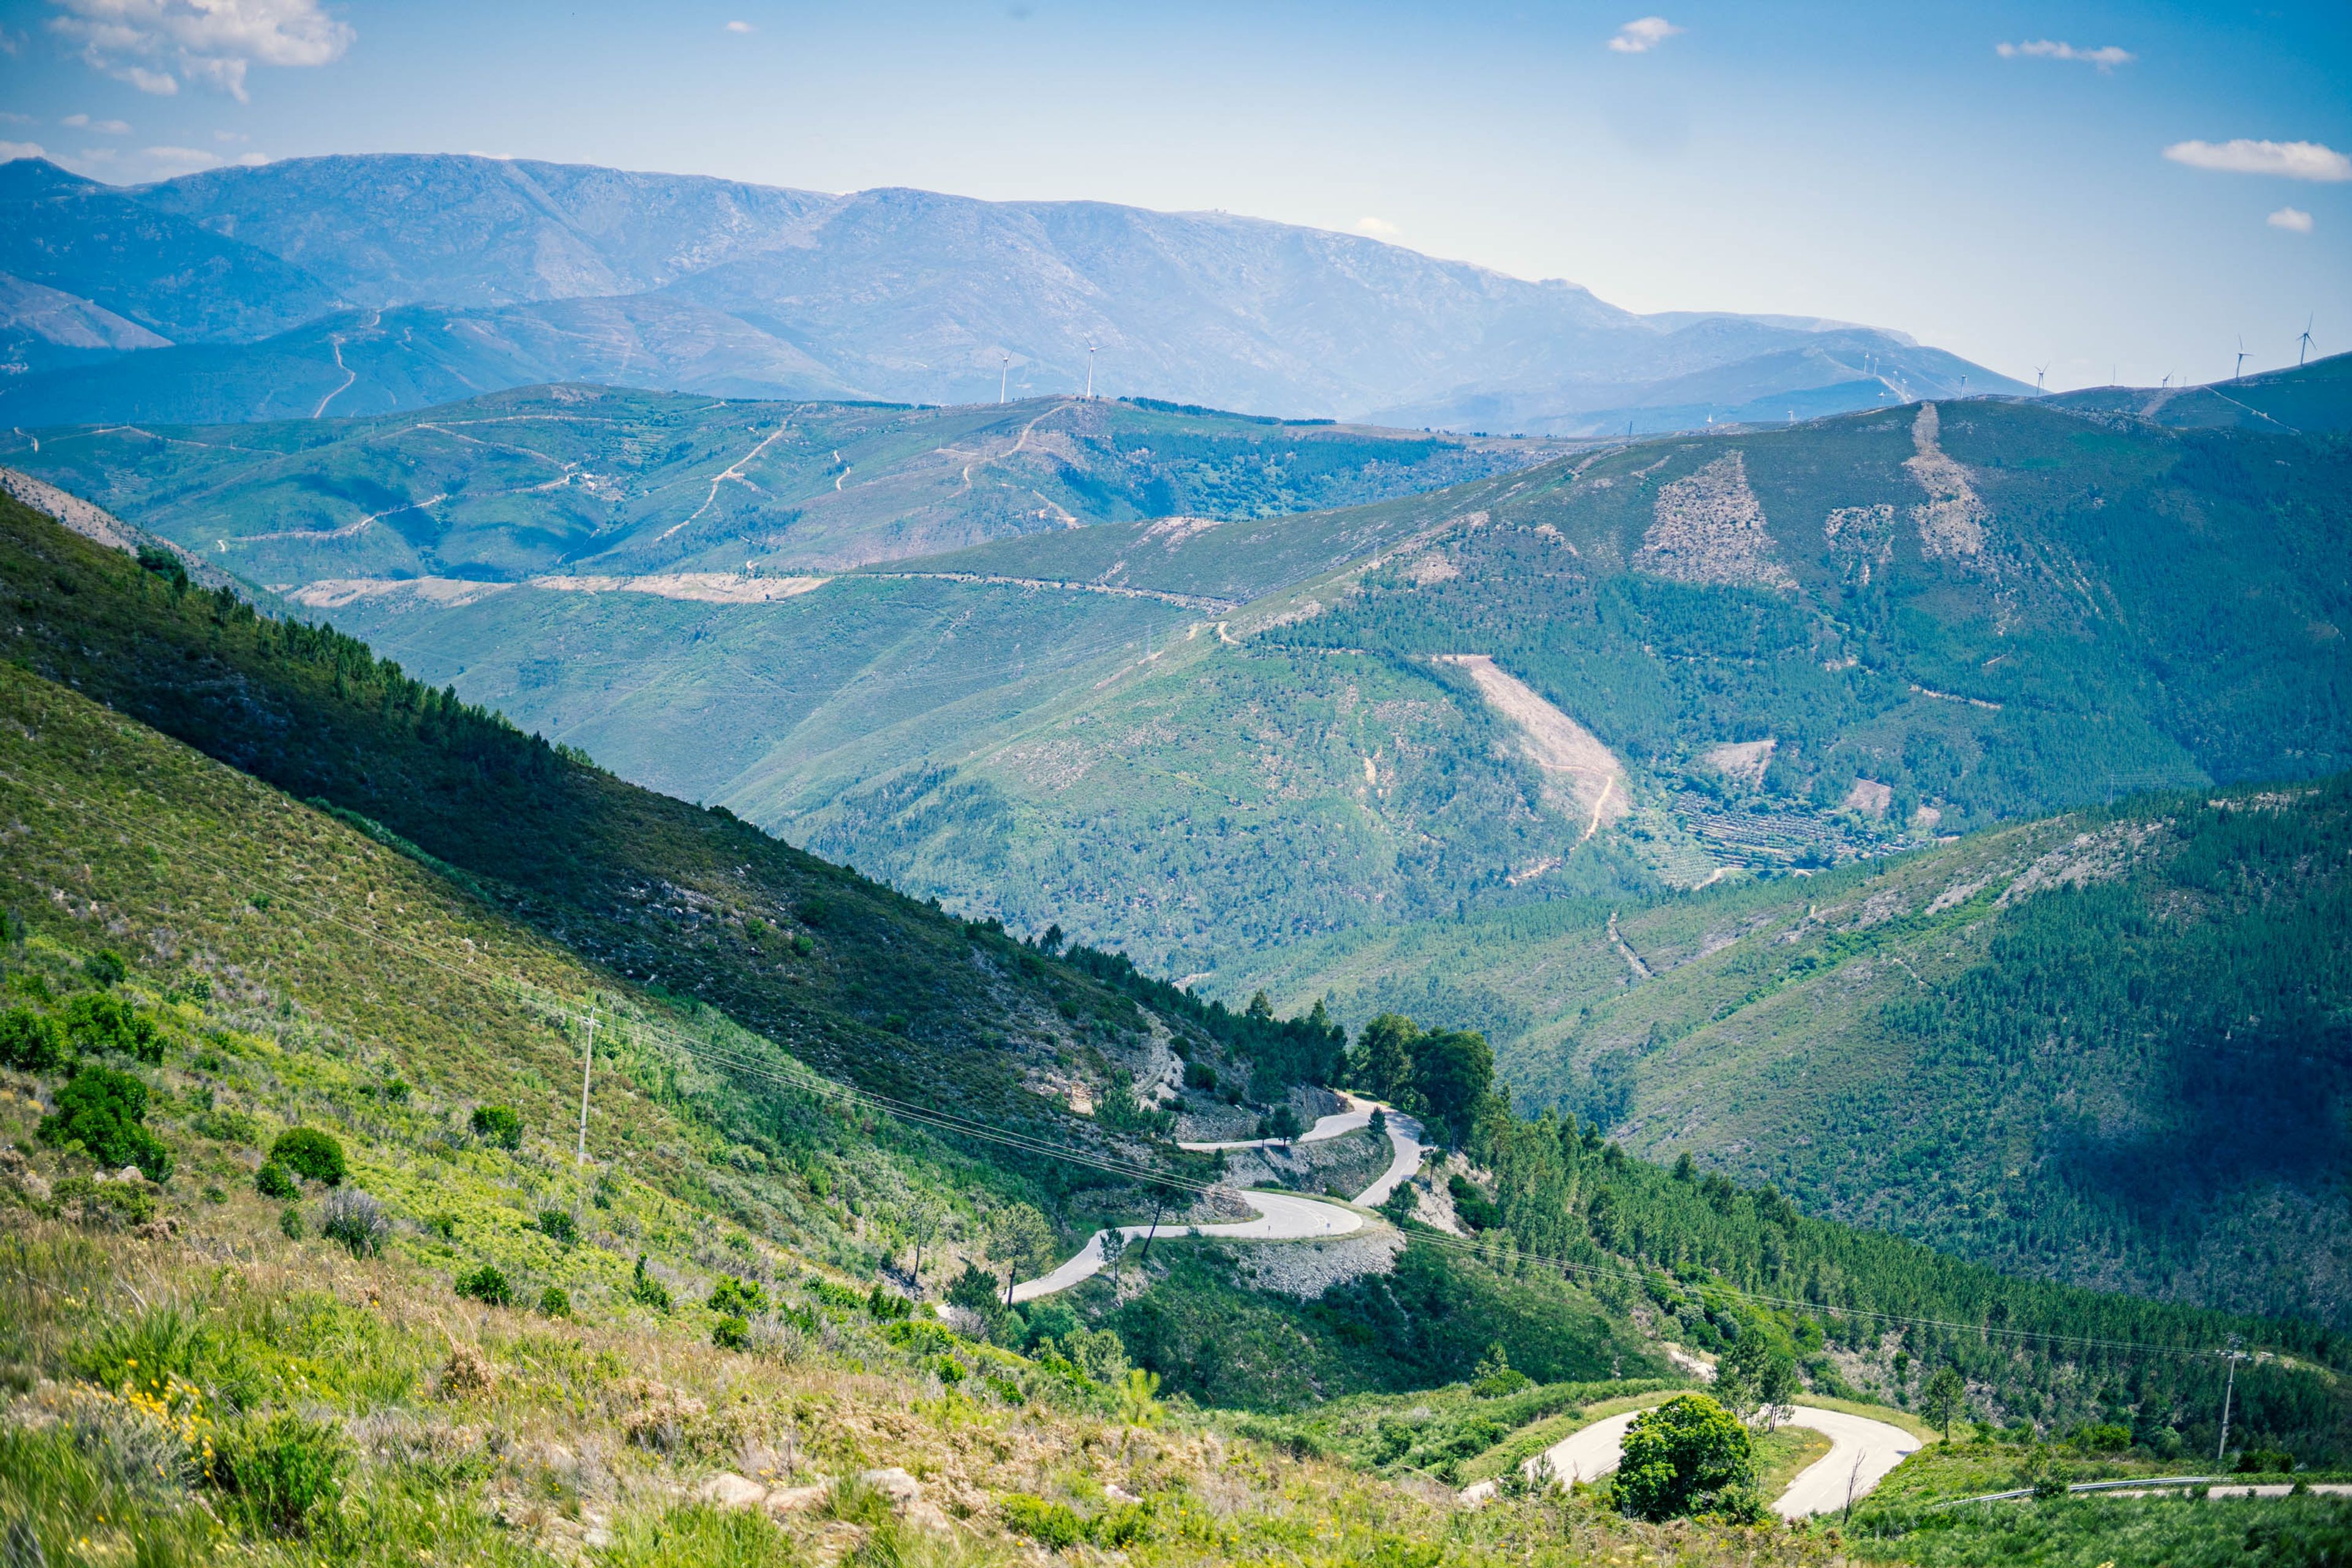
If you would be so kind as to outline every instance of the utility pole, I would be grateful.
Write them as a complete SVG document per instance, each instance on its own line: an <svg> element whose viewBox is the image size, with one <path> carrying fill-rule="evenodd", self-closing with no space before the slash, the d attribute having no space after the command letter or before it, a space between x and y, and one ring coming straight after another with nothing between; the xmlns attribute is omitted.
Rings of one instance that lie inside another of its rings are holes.
<svg viewBox="0 0 2352 1568"><path fill-rule="evenodd" d="M590 1101L590 1093L593 1065L593 1037L596 1022L595 1005L593 996L586 1018L586 1040L583 1055L583 1088L576 1160L576 1164L585 1164L585 1134Z"/></svg>
<svg viewBox="0 0 2352 1568"><path fill-rule="evenodd" d="M2225 1384L2225 1401L2221 1418L2220 1440L2217 1446L2216 1465L2222 1463L2226 1447L2234 1383L2234 1369L2236 1361L2242 1357L2239 1336L2232 1334L2231 1339L2228 1355L2229 1364L2229 1376Z"/></svg>
<svg viewBox="0 0 2352 1568"><path fill-rule="evenodd" d="M1154 1189L1154 1209L1140 1256L1147 1260L1150 1245L1156 1237L1156 1230L1160 1215L1164 1194L1160 1190Z"/></svg>

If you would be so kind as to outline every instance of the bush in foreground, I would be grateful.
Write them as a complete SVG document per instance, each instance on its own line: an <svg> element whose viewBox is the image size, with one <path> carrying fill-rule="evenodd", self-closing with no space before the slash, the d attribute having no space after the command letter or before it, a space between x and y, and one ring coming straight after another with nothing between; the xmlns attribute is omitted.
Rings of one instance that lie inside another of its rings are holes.
<svg viewBox="0 0 2352 1568"><path fill-rule="evenodd" d="M1684 1394L1636 1417L1626 1435L1612 1497L1622 1512L1652 1521L1708 1514L1741 1523L1760 1519L1763 1513L1750 1436L1746 1426L1709 1397Z"/></svg>
<svg viewBox="0 0 2352 1568"><path fill-rule="evenodd" d="M57 1110L40 1121L37 1135L45 1142L58 1145L79 1142L99 1163L110 1167L135 1164L150 1180L161 1184L173 1171L173 1156L142 1126L149 1100L146 1086L130 1075L101 1067L85 1066L57 1096Z"/></svg>
<svg viewBox="0 0 2352 1568"><path fill-rule="evenodd" d="M295 1127L280 1134L270 1149L269 1159L299 1175L331 1187L340 1185L347 1171L344 1152L336 1138L318 1128Z"/></svg>
<svg viewBox="0 0 2352 1568"><path fill-rule="evenodd" d="M355 1189L341 1189L330 1194L321 1207L319 1233L345 1246L356 1257L373 1257L381 1251L390 1234L390 1224L377 1200L368 1194Z"/></svg>

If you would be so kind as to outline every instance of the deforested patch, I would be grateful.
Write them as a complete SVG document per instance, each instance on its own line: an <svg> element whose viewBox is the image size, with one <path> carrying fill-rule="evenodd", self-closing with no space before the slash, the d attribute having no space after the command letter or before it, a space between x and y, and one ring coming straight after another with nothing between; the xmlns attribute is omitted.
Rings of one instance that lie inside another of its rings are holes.
<svg viewBox="0 0 2352 1568"><path fill-rule="evenodd" d="M1853 586L1868 586L1875 571L1891 560L1895 526L1895 509L1891 504L1882 503L1870 506L1842 508L1831 511L1823 521L1824 536L1833 558L1839 563L1843 581Z"/></svg>
<svg viewBox="0 0 2352 1568"><path fill-rule="evenodd" d="M1886 784L1864 778L1857 778L1842 802L1843 808L1859 812L1875 820L1883 820L1890 808L1893 794L1892 787Z"/></svg>
<svg viewBox="0 0 2352 1568"><path fill-rule="evenodd" d="M1760 787L1777 748L1777 738L1768 736L1757 741L1720 743L1706 749L1701 755L1701 761L1724 777L1747 784L1752 787Z"/></svg>
<svg viewBox="0 0 2352 1568"><path fill-rule="evenodd" d="M1742 452L1735 450L1661 488L1654 504L1653 520L1635 560L1637 569L1671 580L1712 584L1794 588L1794 579L1774 554L1763 509L1747 480Z"/></svg>
<svg viewBox="0 0 2352 1568"><path fill-rule="evenodd" d="M1465 668L1486 702L1518 730L1525 755L1546 775L1550 791L1565 796L1557 804L1571 811L1583 824L1579 844L1624 816L1630 808L1627 775L1622 763L1593 734L1526 683L1500 669L1487 655L1450 654L1433 656L1433 662Z"/></svg>
<svg viewBox="0 0 2352 1568"><path fill-rule="evenodd" d="M1938 444L1940 423L1936 405L1923 403L1912 426L1916 454L1904 464L1928 498L1911 509L1911 517L1918 528L1922 551L1931 558L1978 558L1984 552L1986 509L1973 489L1965 468L1942 451Z"/></svg>
<svg viewBox="0 0 2352 1568"><path fill-rule="evenodd" d="M1415 557L1404 566L1403 575L1417 587L1426 587L1460 577L1460 567L1444 551L1433 549Z"/></svg>

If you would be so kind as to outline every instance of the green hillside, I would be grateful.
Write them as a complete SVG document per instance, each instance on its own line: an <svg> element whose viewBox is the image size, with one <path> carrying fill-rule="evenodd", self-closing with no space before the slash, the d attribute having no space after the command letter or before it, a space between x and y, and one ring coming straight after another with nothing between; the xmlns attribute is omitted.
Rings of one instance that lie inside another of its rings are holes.
<svg viewBox="0 0 2352 1568"><path fill-rule="evenodd" d="M2142 789L2326 773L2349 763L2342 439L2159 426L1990 401L1652 443L1352 510L1210 526L1141 521L1030 535L850 575L768 604L520 588L311 595L309 601L425 675L662 791L713 802L961 910L1113 943L1180 973L1210 975L1300 937L1596 891L1626 898L1747 873L1827 864ZM1538 764L1525 728L1444 655L1481 655L1623 770L1598 833L1574 782Z"/></svg>
<svg viewBox="0 0 2352 1568"><path fill-rule="evenodd" d="M1010 535L1175 514L1229 521L1371 501L1525 467L1563 450L1559 442L1462 437L1242 416L1147 401L1034 398L1008 405L947 407L850 403L745 401L582 385L524 388L398 416L241 425L39 429L0 437L0 463L26 469L169 537L255 583L296 586L330 579L512 580L538 574L606 575L826 570L934 552Z"/></svg>
<svg viewBox="0 0 2352 1568"><path fill-rule="evenodd" d="M1307 1543L1335 1561L1604 1561L1657 1540L1585 1499L1513 1500L1459 1521L1406 1474L1493 1474L1563 1413L1670 1381L1660 1342L1717 1352L1747 1335L1799 1362L1815 1391L1912 1403L1931 1365L1964 1367L1976 1415L2050 1431L2119 1422L2150 1456L2209 1442L2229 1333L2272 1352L2237 1373L2233 1431L2247 1447L2352 1457L2336 1337L2323 1330L2033 1284L1801 1213L1780 1194L1632 1160L1589 1124L1517 1117L1477 1085L1362 1053L1345 1068L1469 1118L1467 1177L1450 1184L1469 1237L1405 1221L1402 1255L1300 1298L1259 1272L1282 1247L1202 1246L1179 1237L1056 1303L945 1325L898 1307L1040 1225L1058 1252L1103 1217L1140 1217L1144 1173L1202 1171L1111 1110L1137 1036L1173 1037L1219 1079L1299 1069L1298 1041L1321 1031L1204 1009L1095 953L1066 963L784 849L722 816L651 796L407 682L348 640L263 617L0 502L0 580L16 615L0 674L0 909L10 1162L0 1172L13 1267L0 1368L25 1400L0 1442L0 1501L56 1561L207 1561L266 1542L283 1561L779 1562L856 1551L862 1562L989 1561L1066 1529L1147 1563L1255 1560ZM697 1507L687 1493L726 1468L811 1488L775 1524ZM256 1176L295 1127L332 1135L338 1171ZM1784 1543L1698 1531L1674 1537L1686 1561L1771 1561ZM574 1082L591 1007L598 1023L585 1162L573 1160ZM1042 1066L1102 1089L1090 1118L1022 1089ZM1507 1397L1463 1382L1495 1345L1541 1385ZM982 1125L859 1099L803 1064L830 1067ZM899 1465L937 1514L858 1489L860 1468ZM1107 1381L1131 1360L1190 1399L1173 1410ZM1318 1437L1379 1410L1375 1453ZM160 1184L99 1183L99 1158L141 1163ZM905 1009L870 1026L861 985ZM1352 1415L1291 1422L1336 1396Z"/></svg>
<svg viewBox="0 0 2352 1568"><path fill-rule="evenodd" d="M1652 444L1383 509L1200 532L1170 550L1108 529L984 547L952 559L971 571L1105 574L1131 585L1269 595L1152 665L1037 710L1025 726L956 736L915 773L808 807L752 773L727 799L913 886L1020 921L1049 920L1202 970L1309 929L1429 917L1580 890L1700 884L1717 872L1815 865L2168 784L2318 774L2351 762L2344 447L2333 440L2113 427L2027 405L1983 404L1937 420L1923 468L1917 409L1779 431ZM1442 655L1483 654L1619 761L1632 810L1593 837L1504 716ZM1186 860L1243 915L1222 931L1168 908L1160 868ZM1376 536L1390 551L1295 583L1254 563L1276 553L1302 573ZM1457 825L1392 805L1434 780L1446 797L1475 804ZM1417 548L1400 544L1410 516L1453 526ZM1252 834L1205 831L1247 811ZM1713 537L1707 517L1754 520ZM1329 822L1379 843L1368 857ZM1921 472L1951 493L1931 501Z"/></svg>
<svg viewBox="0 0 2352 1568"><path fill-rule="evenodd" d="M2349 783L2343 774L2308 786L2158 797L1992 832L1877 865L1615 909L1570 904L1354 934L1284 955L1251 973L1278 998L1330 996L1343 1017L1417 1005L1493 1031L1501 1073L1526 1103L1570 1106L1654 1158L1694 1153L1706 1168L1780 1185L1812 1211L1895 1231L2010 1271L2238 1308L2347 1321L2340 1261L2352 1243L2352 1211L2340 1182L2352 973Z"/></svg>
<svg viewBox="0 0 2352 1568"><path fill-rule="evenodd" d="M2200 386L2148 388L2101 387L2054 395L2046 400L2050 405L2077 411L2121 415L2174 427L2262 429L2274 433L2340 432L2352 426L2352 354L2336 354L2294 369L2284 369Z"/></svg>

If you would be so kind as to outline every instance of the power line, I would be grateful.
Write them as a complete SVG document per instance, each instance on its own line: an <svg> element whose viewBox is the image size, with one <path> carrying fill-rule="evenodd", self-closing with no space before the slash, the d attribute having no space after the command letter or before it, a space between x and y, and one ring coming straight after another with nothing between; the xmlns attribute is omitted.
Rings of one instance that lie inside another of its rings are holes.
<svg viewBox="0 0 2352 1568"><path fill-rule="evenodd" d="M1209 1196L1235 1193L1229 1183L1204 1183L1117 1158L993 1128L961 1116L825 1079L768 1037L743 1030L782 1054L791 1066L761 1063L641 1020L630 1020L630 1032L668 1046L688 1058L814 1096L829 1096L946 1133L988 1142L1012 1150L1160 1186ZM1768 1307L1864 1319L1885 1324L1948 1331L2030 1342L2194 1358L2216 1353L2211 1350L2041 1331L1831 1305L1710 1283L1691 1289ZM517 976L509 980L451 963L375 925L348 920L334 908L279 889L271 895L310 906L314 917L444 973L568 1019L574 1016L559 999ZM80 812L102 817L120 829L172 842L186 858L208 864L226 879L258 889L260 882L182 838L27 779L0 773L0 779ZM1658 1276L1647 1270L1614 1268L1522 1249L1516 1256L1525 1261L1590 1278L1646 1286ZM1489 1244L1430 1229L1411 1239L1485 1261ZM272 787L250 779L258 790Z"/></svg>

